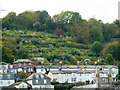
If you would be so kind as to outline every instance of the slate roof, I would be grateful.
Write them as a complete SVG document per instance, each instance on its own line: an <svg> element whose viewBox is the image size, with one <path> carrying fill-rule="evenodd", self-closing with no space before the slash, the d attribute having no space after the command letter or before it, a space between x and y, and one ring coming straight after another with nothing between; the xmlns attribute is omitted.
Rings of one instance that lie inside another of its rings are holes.
<svg viewBox="0 0 120 90"><path fill-rule="evenodd" d="M0 65L8 65L6 64L11 65L10 63L0 62Z"/></svg>
<svg viewBox="0 0 120 90"><path fill-rule="evenodd" d="M50 79L47 75L40 73L33 73L33 74L29 76L26 80L39 79Z"/></svg>
<svg viewBox="0 0 120 90"><path fill-rule="evenodd" d="M27 81L22 81L14 83L8 87L13 87L22 83L23 82L27 84L28 84L29 87L32 87L31 84L27 83Z"/></svg>
<svg viewBox="0 0 120 90"><path fill-rule="evenodd" d="M43 68L54 69L60 69L58 68L65 69L74 69L83 68L92 69L96 69L96 67L105 68L107 69L112 67L113 68L119 68L117 66L113 65L61 65L63 66L57 65L39 65L41 66L36 66L36 68L41 68L45 67Z"/></svg>

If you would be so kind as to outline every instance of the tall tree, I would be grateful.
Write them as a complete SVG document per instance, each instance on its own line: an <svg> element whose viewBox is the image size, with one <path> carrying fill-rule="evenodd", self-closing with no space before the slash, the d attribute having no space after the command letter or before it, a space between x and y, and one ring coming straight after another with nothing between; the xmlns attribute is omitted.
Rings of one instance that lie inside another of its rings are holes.
<svg viewBox="0 0 120 90"><path fill-rule="evenodd" d="M109 23L103 25L103 31L104 41L107 42L111 40L111 38L112 38L117 34L115 33L119 33L117 32L118 30L117 25L113 24L107 24Z"/></svg>
<svg viewBox="0 0 120 90"><path fill-rule="evenodd" d="M2 49L2 61L5 62L9 63L13 63L13 60L14 56L11 49L7 47L6 48L3 44Z"/></svg>
<svg viewBox="0 0 120 90"><path fill-rule="evenodd" d="M7 16L2 19L3 23L2 21L2 27L5 28L9 29L13 29L15 25L14 22L14 21L16 17L16 13L14 12L10 12Z"/></svg>
<svg viewBox="0 0 120 90"><path fill-rule="evenodd" d="M93 42L91 47L92 51L96 53L97 56L101 54L100 53L103 48L103 47L102 43L101 43L97 41L96 41L94 42Z"/></svg>
<svg viewBox="0 0 120 90"><path fill-rule="evenodd" d="M114 58L118 61L120 61L120 55L119 57L120 51L120 42L116 41L109 43L105 46L103 54L106 56L108 54L112 54Z"/></svg>

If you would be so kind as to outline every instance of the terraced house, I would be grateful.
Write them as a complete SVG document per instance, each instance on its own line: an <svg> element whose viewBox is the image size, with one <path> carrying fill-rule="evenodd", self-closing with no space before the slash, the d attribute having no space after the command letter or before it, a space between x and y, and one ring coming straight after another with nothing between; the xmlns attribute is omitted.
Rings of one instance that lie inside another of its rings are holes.
<svg viewBox="0 0 120 90"><path fill-rule="evenodd" d="M116 76L118 73L118 67L113 65L95 65L97 66L93 65L64 65L62 66L40 66L36 68L37 70L35 71L45 73L42 71L46 71L43 69L47 68L49 72L48 75L51 79L51 81L57 81L61 83L67 82L69 83L73 83L81 81L84 82L88 80L92 83L94 83L96 78L96 70L99 66L99 71L101 72L99 72L101 77L108 77L108 73L110 69L112 76L112 81L116 81Z"/></svg>

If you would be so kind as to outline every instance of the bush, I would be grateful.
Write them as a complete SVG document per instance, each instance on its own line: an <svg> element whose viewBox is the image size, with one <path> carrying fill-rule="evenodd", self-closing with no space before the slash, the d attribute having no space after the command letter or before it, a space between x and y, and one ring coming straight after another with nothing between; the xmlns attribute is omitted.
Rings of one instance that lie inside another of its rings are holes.
<svg viewBox="0 0 120 90"><path fill-rule="evenodd" d="M96 55L99 55L101 51L103 48L103 44L97 41L95 41L92 45L91 47L92 51L96 53Z"/></svg>
<svg viewBox="0 0 120 90"><path fill-rule="evenodd" d="M89 84L91 82L88 80L87 79L86 84Z"/></svg>
<svg viewBox="0 0 120 90"><path fill-rule="evenodd" d="M85 83L80 81L76 83L75 86L81 86L85 85Z"/></svg>
<svg viewBox="0 0 120 90"><path fill-rule="evenodd" d="M39 44L38 43L38 40L36 39L32 39L31 42L35 45Z"/></svg>
<svg viewBox="0 0 120 90"><path fill-rule="evenodd" d="M64 86L64 84L60 85L62 84L53 85L55 86L54 89L55 90L69 90L74 86L76 85L74 84L70 84L66 83Z"/></svg>
<svg viewBox="0 0 120 90"><path fill-rule="evenodd" d="M55 81L51 82L52 85L59 84L59 83L60 82Z"/></svg>
<svg viewBox="0 0 120 90"><path fill-rule="evenodd" d="M120 75L118 75L120 74L116 75L116 77L119 81L120 79Z"/></svg>

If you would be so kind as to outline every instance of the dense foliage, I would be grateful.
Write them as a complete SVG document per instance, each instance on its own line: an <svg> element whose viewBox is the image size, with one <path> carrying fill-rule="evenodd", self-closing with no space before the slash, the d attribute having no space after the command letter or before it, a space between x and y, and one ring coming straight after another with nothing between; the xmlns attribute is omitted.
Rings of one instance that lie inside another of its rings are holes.
<svg viewBox="0 0 120 90"><path fill-rule="evenodd" d="M45 64L56 64L62 62L62 64L85 64L84 59L89 59L90 61L86 64L115 64L120 61L119 52L120 54L120 49L117 49L120 47L120 43L118 42L118 38L120 38L119 27L120 22L117 20L112 23L104 23L100 20L95 20L97 19L92 18L88 20L82 19L81 15L77 12L69 11L62 12L59 14L52 17L50 16L49 15L47 11L25 11L25 12L18 14L17 16L15 12L10 12L7 16L2 19L3 25L3 30L2 34L3 38L2 45L2 50L3 56L2 54L3 61L7 62L12 63L14 58L16 59L25 58L30 58L32 59L38 57L44 57L45 59ZM112 63L110 62L115 61Z"/></svg>

